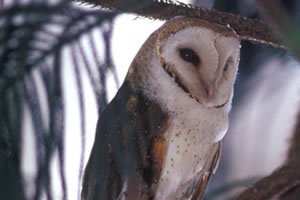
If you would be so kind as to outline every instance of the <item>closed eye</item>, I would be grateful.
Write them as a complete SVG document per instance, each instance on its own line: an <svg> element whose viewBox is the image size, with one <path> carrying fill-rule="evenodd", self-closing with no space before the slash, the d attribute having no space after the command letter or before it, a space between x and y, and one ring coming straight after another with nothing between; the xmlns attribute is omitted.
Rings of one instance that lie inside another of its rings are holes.
<svg viewBox="0 0 300 200"><path fill-rule="evenodd" d="M198 56L195 52L195 51L189 48L180 48L179 50L179 54L180 56L183 60L192 64L195 66L198 66L200 62L200 60Z"/></svg>
<svg viewBox="0 0 300 200"><path fill-rule="evenodd" d="M227 61L225 65L224 66L223 71L226 72L232 63L233 62L231 56Z"/></svg>
<svg viewBox="0 0 300 200"><path fill-rule="evenodd" d="M227 61L226 63L223 70L224 72L228 70L229 64Z"/></svg>

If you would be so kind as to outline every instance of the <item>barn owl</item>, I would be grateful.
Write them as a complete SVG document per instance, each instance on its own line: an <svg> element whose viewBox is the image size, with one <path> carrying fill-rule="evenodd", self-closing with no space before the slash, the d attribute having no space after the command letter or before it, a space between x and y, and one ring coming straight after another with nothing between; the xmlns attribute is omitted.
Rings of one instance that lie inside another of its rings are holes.
<svg viewBox="0 0 300 200"><path fill-rule="evenodd" d="M124 82L114 98L108 105L99 119L94 143L83 179L82 200L151 200L174 200L201 199L209 178L216 168L220 158L221 148L221 142L228 128L228 115L231 105L233 94L233 86L235 81L239 59L240 43L238 36L230 27L209 23L203 20L184 17L178 17L168 21L161 27L151 34L139 51L131 64Z"/></svg>

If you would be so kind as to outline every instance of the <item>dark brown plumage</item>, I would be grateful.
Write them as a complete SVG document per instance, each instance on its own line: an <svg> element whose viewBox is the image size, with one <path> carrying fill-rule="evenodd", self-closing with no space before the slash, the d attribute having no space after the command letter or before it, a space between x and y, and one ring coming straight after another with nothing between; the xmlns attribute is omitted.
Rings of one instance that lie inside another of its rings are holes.
<svg viewBox="0 0 300 200"><path fill-rule="evenodd" d="M110 104L106 108L98 121L95 141L89 161L85 170L82 192L82 199L95 200L103 199L114 200L118 198L120 194L125 196L129 199L150 199L154 197L154 192L156 188L162 165L165 146L164 132L168 125L168 116L160 108L158 104L146 98L141 91L134 91L132 87L128 82L124 82L118 93ZM128 176L128 188L126 193L121 194L122 188L122 184Z"/></svg>

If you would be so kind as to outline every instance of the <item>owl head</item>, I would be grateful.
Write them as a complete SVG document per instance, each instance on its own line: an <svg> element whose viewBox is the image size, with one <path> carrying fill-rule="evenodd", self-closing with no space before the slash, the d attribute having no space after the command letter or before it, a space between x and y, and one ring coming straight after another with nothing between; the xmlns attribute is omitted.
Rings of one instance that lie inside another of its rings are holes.
<svg viewBox="0 0 300 200"><path fill-rule="evenodd" d="M231 102L233 90L233 85L236 77L239 60L240 48L240 41L236 33L229 27L211 23L198 19L183 17L178 17L168 21L164 25L151 35L138 54L135 60L138 64L142 68L144 73L148 76L154 76L152 82L159 82L159 79L168 79L161 82L167 81L172 82L182 92L191 99L206 107L213 108L222 108L227 102ZM167 76L161 76L157 73L163 73Z"/></svg>

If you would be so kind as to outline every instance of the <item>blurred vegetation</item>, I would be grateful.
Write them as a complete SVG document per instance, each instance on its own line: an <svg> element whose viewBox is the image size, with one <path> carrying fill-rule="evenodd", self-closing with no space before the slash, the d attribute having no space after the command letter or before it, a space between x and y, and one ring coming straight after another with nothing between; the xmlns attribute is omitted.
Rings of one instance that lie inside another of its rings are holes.
<svg viewBox="0 0 300 200"><path fill-rule="evenodd" d="M79 68L84 68L88 73L97 101L100 112L106 106L105 75L113 67L110 52L110 46L111 24L116 14L93 9L85 9L69 1L30 1L26 3L16 1L1 1L0 16L0 134L0 200L10 200L25 199L26 184L22 176L21 163L22 159L24 128L23 120L25 115L32 120L36 160L25 162L29 164L36 163L37 173L35 180L35 189L33 199L41 199L42 194L48 199L54 199L52 194L50 170L49 166L55 152L58 152L60 171L61 186L63 193L63 199L67 199L67 192L64 171L64 138L65 108L64 104L62 72L64 59L62 52L69 47L72 66L76 75L77 86L80 102L82 135L84 128L84 114L82 90L82 78L79 73ZM99 30L105 44L105 57L101 57L95 46L95 39L91 34L95 29ZM81 40L82 36L87 36L89 40L88 48L93 52L95 66L90 64ZM46 96L46 103L41 97L39 87L43 89ZM78 59L84 60L84 66L79 66ZM45 114L45 107L49 111ZM26 115L26 108L30 113ZM106 28L101 28L104 24Z"/></svg>

